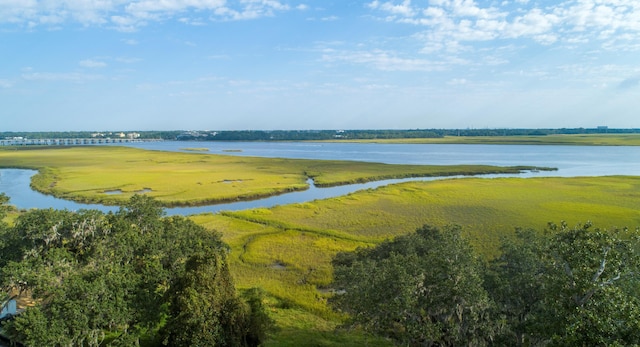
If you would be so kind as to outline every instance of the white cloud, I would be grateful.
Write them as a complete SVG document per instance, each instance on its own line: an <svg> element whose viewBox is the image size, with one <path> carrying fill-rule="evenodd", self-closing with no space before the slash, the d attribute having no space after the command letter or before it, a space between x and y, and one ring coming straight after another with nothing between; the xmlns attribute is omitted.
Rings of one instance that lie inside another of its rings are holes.
<svg viewBox="0 0 640 347"><path fill-rule="evenodd" d="M122 42L128 45L134 46L139 44L139 42L137 40L133 39L123 39Z"/></svg>
<svg viewBox="0 0 640 347"><path fill-rule="evenodd" d="M393 15L397 15L409 17L414 15L413 9L411 5L411 0L405 0L400 4L394 4L393 2L389 1L386 2L374 1L366 5L368 7L375 10L376 9L391 13Z"/></svg>
<svg viewBox="0 0 640 347"><path fill-rule="evenodd" d="M0 23L20 24L28 27L47 26L57 26L69 23L78 23L85 26L102 26L113 27L123 31L134 31L139 27L154 21L173 19L182 19L186 24L199 25L204 23L196 18L204 15L213 20L232 20L257 18L265 16L271 16L278 12L290 10L290 6L280 1L272 0L139 0L135 1L123 0L58 0L54 1L44 0L0 0ZM301 10L306 9L306 4L296 7Z"/></svg>
<svg viewBox="0 0 640 347"><path fill-rule="evenodd" d="M558 16L551 14L546 14L538 9L534 9L522 16L517 17L510 23L504 27L505 30L502 36L508 38L530 37L539 42L544 43L551 43L557 41L557 35L554 31L554 26L562 21Z"/></svg>
<svg viewBox="0 0 640 347"><path fill-rule="evenodd" d="M379 50L369 51L343 51L325 50L322 59L325 62L333 63L336 62L344 62L354 64L363 64L379 70L388 71L439 71L447 69L447 64L443 62L436 62L424 59L404 58L397 56L397 53Z"/></svg>
<svg viewBox="0 0 640 347"><path fill-rule="evenodd" d="M214 10L225 6L225 0L166 0L162 1L154 0L142 0L140 1L132 2L125 7L125 12L132 14L134 17L143 18L149 18L154 16L154 14L164 14L168 15L185 11L189 9L202 10Z"/></svg>
<svg viewBox="0 0 640 347"><path fill-rule="evenodd" d="M451 80L447 83L447 84L455 86L464 85L468 84L468 80L467 80L463 78L456 78Z"/></svg>
<svg viewBox="0 0 640 347"><path fill-rule="evenodd" d="M103 76L99 75L79 73L75 72L67 73L49 73L29 72L22 75L22 79L29 81L40 81L61 82L84 83L90 81L98 80L103 79Z"/></svg>
<svg viewBox="0 0 640 347"><path fill-rule="evenodd" d="M133 64L142 61L142 59L138 58L120 57L113 59L117 62L127 64Z"/></svg>
<svg viewBox="0 0 640 347"><path fill-rule="evenodd" d="M443 50L454 42L454 46L467 45L490 40L529 39L544 45L556 43L573 44L592 40L600 42L604 47L624 45L635 48L640 41L640 0L569 0L542 7L527 0L505 1L500 7L496 7L490 2L471 0L430 0L427 5L413 4L409 0L398 1L375 1L368 3L367 7L375 13L379 13L381 19L416 25L428 28L425 35L425 51L433 51Z"/></svg>
<svg viewBox="0 0 640 347"><path fill-rule="evenodd" d="M83 60L78 63L83 67L92 68L99 68L106 67L107 65L105 62L91 59L86 59L88 60Z"/></svg>
<svg viewBox="0 0 640 347"><path fill-rule="evenodd" d="M10 81L5 79L0 79L0 88L11 88L13 85L14 84Z"/></svg>
<svg viewBox="0 0 640 347"><path fill-rule="evenodd" d="M328 17L324 17L319 20L323 21L335 21L339 19L339 17L335 16L326 16Z"/></svg>

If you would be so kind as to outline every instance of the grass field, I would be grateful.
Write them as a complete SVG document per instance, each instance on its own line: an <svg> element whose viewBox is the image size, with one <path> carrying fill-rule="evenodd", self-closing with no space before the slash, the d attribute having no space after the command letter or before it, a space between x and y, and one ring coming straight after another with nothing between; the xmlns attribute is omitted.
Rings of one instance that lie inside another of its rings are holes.
<svg viewBox="0 0 640 347"><path fill-rule="evenodd" d="M326 186L383 179L425 176L467 175L489 173L512 173L521 171L519 167L506 168L490 166L463 166L391 165L375 163L246 157L197 153L185 153L152 151L123 147L91 146L63 148L56 147L25 149L0 149L0 168L32 168L40 171L32 180L32 187L41 192L76 201L114 205L127 201L134 193L144 193L157 199L165 206L189 206L259 198L308 188L307 179L312 177L317 185Z"/></svg>
<svg viewBox="0 0 640 347"><path fill-rule="evenodd" d="M575 145L598 146L640 146L640 134L584 134L570 135L525 136L448 136L441 138L390 139L352 140L346 140L342 139L331 142L363 142L386 143L404 143L427 144L500 144L523 145Z"/></svg>

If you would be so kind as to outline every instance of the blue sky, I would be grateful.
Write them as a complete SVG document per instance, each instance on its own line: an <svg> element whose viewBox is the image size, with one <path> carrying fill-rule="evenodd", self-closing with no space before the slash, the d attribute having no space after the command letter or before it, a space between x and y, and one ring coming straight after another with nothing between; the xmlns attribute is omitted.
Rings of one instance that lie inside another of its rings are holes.
<svg viewBox="0 0 640 347"><path fill-rule="evenodd" d="M465 0L324 1L311 0L0 0L0 131L131 130L336 129L493 128L640 127L640 0L507 0L503 1Z"/></svg>

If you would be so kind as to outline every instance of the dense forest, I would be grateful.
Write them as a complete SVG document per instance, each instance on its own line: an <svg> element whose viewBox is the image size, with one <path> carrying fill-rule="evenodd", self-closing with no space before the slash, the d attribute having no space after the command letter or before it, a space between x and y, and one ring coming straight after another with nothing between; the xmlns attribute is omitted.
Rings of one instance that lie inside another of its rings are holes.
<svg viewBox="0 0 640 347"><path fill-rule="evenodd" d="M24 312L2 323L1 327L5 335L28 346L256 346L263 341L272 324L265 311L260 290L252 289L237 294L227 263L228 248L217 233L208 230L183 217L163 217L163 211L155 201L145 196L137 195L116 213L105 214L96 210L81 210L77 212L50 209L32 210L23 213L10 225L0 222L0 303L12 298L27 298L30 303ZM7 211L8 198L0 194L0 221Z"/></svg>
<svg viewBox="0 0 640 347"><path fill-rule="evenodd" d="M86 138L115 138L135 134L135 138L146 139L205 141L291 141L314 140L359 139L399 139L422 138L438 138L450 136L541 136L563 134L629 134L640 133L640 129L617 129L604 127L596 128L529 129L416 129L394 130L385 129L377 130L232 130L210 131L184 131L180 130L168 131L107 132L74 131L62 132L0 132L0 139L26 138L31 139Z"/></svg>

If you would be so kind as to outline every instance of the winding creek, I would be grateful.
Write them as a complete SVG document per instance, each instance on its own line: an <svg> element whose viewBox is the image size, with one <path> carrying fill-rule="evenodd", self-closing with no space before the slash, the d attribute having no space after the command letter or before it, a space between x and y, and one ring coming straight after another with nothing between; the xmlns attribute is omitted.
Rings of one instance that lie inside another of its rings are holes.
<svg viewBox="0 0 640 347"><path fill-rule="evenodd" d="M521 165L555 167L559 171L541 172L528 172L516 175L486 175L480 177L532 177L555 176L568 177L589 176L626 175L640 176L640 148L623 146L615 147L567 146L478 145L384 144L304 143L300 142L274 143L239 142L199 142L195 143L166 141L162 142L132 144L128 146L151 150L182 151L189 147L208 148L206 153L246 156L279 157L313 159L350 160L381 162L392 164L422 164L435 165L480 164L503 166ZM326 188L316 188L310 180L309 189L257 200L193 207L165 208L167 215L188 215L208 212L231 211L303 202L340 196L364 189L371 189L386 185L409 181L445 179L454 177L430 177L424 178L394 179ZM105 212L116 211L117 207L98 205L82 204L42 194L29 188L30 179L37 171L16 169L0 169L0 191L11 197L11 203L19 208L50 208L75 210L82 209L98 209Z"/></svg>

